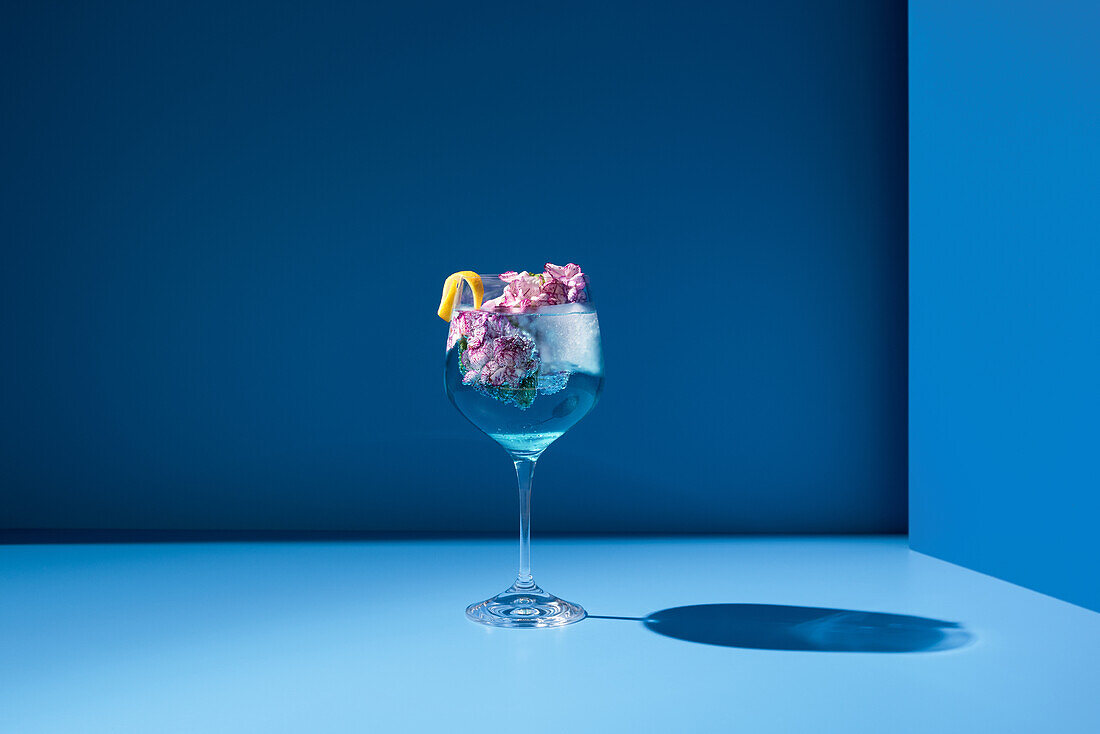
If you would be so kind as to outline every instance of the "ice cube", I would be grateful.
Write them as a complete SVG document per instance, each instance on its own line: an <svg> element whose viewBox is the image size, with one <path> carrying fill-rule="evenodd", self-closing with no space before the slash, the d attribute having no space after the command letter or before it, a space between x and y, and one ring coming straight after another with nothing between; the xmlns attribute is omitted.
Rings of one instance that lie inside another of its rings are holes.
<svg viewBox="0 0 1100 734"><path fill-rule="evenodd" d="M603 364L598 319L594 311L586 310L563 313L548 313L540 311L533 330L542 366L540 371L544 373L577 371L597 375L602 373ZM582 304L566 304L570 306L582 306Z"/></svg>

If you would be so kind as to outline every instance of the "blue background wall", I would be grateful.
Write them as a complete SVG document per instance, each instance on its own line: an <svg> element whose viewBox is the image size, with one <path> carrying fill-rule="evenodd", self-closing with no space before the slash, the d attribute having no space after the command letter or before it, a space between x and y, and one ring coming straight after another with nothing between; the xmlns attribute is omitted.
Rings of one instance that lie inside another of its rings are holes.
<svg viewBox="0 0 1100 734"><path fill-rule="evenodd" d="M1091 2L960 2L913 0L910 13L911 158L910 527L913 548L1100 610L1094 521L1100 509L1097 455L1097 417L1100 413L1100 247L1100 59L1097 52L1100 6Z"/></svg>
<svg viewBox="0 0 1100 734"><path fill-rule="evenodd" d="M0 272L0 527L239 528L512 532L514 505L511 468L504 454L453 411L440 385L445 327L433 314L443 276L462 267L492 271L573 260L593 277L606 341L607 391L598 409L544 457L536 484L535 531L904 531L905 527L906 170L905 11L902 1L785 1L768 3L135 3L63 8L42 3L8 4L0 31L0 222L5 262Z"/></svg>

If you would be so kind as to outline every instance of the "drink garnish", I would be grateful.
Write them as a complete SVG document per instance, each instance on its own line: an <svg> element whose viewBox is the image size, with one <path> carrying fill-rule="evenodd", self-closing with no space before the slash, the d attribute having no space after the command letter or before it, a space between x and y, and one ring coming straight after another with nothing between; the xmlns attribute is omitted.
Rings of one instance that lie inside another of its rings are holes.
<svg viewBox="0 0 1100 734"><path fill-rule="evenodd" d="M538 385L539 360L535 342L531 335L513 323L513 317L481 311L461 311L452 319L448 341L448 350L455 346L458 350L459 365L463 375L462 382L484 391L490 396L525 409L533 402Z"/></svg>
<svg viewBox="0 0 1100 734"><path fill-rule="evenodd" d="M503 273L498 277L507 283L502 296L485 302L484 310L491 311L517 313L524 313L536 310L540 307L570 303L581 303L587 301L587 279L579 266L573 263L563 266L546 263L544 272L535 274L525 271L519 272L511 271Z"/></svg>
<svg viewBox="0 0 1100 734"><path fill-rule="evenodd" d="M502 296L483 302L484 289L481 277L470 271L460 271L449 276L445 283L438 316L450 322L447 350L456 349L463 383L488 396L523 409L531 406L537 394L551 394L563 389L570 373L542 373L536 330L520 314L536 314L540 307L588 302L587 279L579 266L572 263L562 267L547 262L543 273L509 271L498 276L506 283ZM474 310L454 311L458 303L459 285L464 279L474 292Z"/></svg>
<svg viewBox="0 0 1100 734"><path fill-rule="evenodd" d="M480 276L472 271L459 271L447 277L444 284L442 296L437 314L445 321L450 321L458 300L460 282L464 281L471 289L473 296L475 310L481 308L484 294L484 287Z"/></svg>

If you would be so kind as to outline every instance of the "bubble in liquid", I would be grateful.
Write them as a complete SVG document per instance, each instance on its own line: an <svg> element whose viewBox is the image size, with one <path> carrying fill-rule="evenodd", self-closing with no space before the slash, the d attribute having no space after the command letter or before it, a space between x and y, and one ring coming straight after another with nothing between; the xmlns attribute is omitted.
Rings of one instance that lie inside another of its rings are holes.
<svg viewBox="0 0 1100 734"><path fill-rule="evenodd" d="M538 395L551 395L564 389L568 382L571 372L554 372L547 374L540 374L538 378Z"/></svg>

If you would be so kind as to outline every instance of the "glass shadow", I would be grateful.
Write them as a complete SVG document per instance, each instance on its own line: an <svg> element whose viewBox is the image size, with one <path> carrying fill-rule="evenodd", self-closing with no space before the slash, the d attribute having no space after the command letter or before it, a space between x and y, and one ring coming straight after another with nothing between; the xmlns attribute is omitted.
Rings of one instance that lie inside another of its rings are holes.
<svg viewBox="0 0 1100 734"><path fill-rule="evenodd" d="M710 645L751 649L804 651L906 653L943 651L962 647L973 640L973 636L959 623L908 615L840 609L765 604L742 604L730 603L676 607L655 612L644 618L616 618L621 619L638 619L651 631L670 638Z"/></svg>

